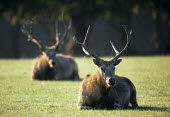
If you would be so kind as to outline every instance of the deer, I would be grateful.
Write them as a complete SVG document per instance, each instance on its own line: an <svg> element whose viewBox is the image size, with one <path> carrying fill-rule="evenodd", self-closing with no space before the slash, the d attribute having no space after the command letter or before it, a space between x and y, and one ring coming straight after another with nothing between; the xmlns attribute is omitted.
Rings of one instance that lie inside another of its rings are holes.
<svg viewBox="0 0 170 117"><path fill-rule="evenodd" d="M58 27L57 29L58 24L56 21L56 33L55 44L51 46L46 46L44 45L39 41L31 34L31 30L28 30L28 26L24 25L22 26L21 31L28 37L28 41L30 41L37 45L41 53L35 60L31 72L31 79L34 80L79 80L78 67L77 63L75 61L71 56L60 53L59 52L59 48L62 42L63 42L66 35L70 26L68 26L67 28L65 24L65 31L61 38L59 40ZM31 27L33 23L29 27L29 28ZM70 21L69 24L70 25Z"/></svg>
<svg viewBox="0 0 170 117"><path fill-rule="evenodd" d="M131 39L132 29L129 34L128 31L126 27L124 27L127 37L127 42L124 48L119 52L115 47L111 41L110 41L112 48L115 52L116 54L117 55L109 60L104 60L102 59L85 45L85 43L90 27L90 25L87 30L85 38L83 43L77 41L74 36L74 38L75 42L81 46L85 54L90 55L93 57L93 61L94 63L97 67L98 68L96 72L92 74L88 74L82 81L80 87L78 99L77 108L80 109L108 109L106 108L113 109L121 109L128 108L130 103L132 108L137 109L138 105L136 97L137 96L136 89L134 85L131 81L131 80L125 77L119 76L115 74L115 69L118 64L123 60L119 59L129 46L131 41Z"/></svg>

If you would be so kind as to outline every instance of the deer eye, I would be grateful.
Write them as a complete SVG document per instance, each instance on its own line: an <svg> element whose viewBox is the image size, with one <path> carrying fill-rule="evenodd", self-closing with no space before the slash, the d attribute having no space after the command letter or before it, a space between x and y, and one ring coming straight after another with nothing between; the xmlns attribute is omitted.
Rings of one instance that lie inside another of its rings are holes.
<svg viewBox="0 0 170 117"><path fill-rule="evenodd" d="M106 71L104 68L101 68L102 71L105 75Z"/></svg>

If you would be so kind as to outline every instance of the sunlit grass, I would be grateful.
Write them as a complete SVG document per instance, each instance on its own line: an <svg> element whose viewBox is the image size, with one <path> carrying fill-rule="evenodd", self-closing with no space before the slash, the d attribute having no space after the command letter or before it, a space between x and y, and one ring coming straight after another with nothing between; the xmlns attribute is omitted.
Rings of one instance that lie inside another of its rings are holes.
<svg viewBox="0 0 170 117"><path fill-rule="evenodd" d="M100 116L104 117L109 117L118 116L122 117L151 116L157 116L166 117L170 116L170 56L157 56L155 57L123 57L123 60L121 64L117 66L116 71L118 75L129 77L136 87L137 91L137 97L140 108L136 110L127 109L129 110L77 110L76 106L78 94L79 87L81 81L30 81L30 72L32 65L33 59L9 60L0 59L0 116L4 117L15 116L50 116L63 117L67 116L71 117L82 116L96 117ZM83 79L87 74L95 72L96 68L91 59L93 58L81 57L74 59L78 62L80 77ZM110 59L110 57L105 57L105 59Z"/></svg>

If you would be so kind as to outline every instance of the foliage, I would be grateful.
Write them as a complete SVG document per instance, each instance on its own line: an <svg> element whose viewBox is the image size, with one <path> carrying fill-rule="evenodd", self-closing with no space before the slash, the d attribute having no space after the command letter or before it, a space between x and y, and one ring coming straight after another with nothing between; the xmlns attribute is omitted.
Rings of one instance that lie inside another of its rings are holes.
<svg viewBox="0 0 170 117"><path fill-rule="evenodd" d="M32 61L31 59L11 60L0 60L0 83L0 116L6 117L13 116L59 116L57 117L66 116L72 117L79 116L84 116L88 117L97 116L104 116L108 117L117 116L124 116L128 117L137 116L159 116L168 117L170 114L169 112L170 108L170 89L169 85L170 83L169 79L170 75L169 69L170 69L170 56L159 56L155 57L124 57L122 62L116 69L116 73L120 75L129 77L135 85L137 89L137 97L140 108L136 110L127 109L125 110L77 110L76 105L78 97L78 92L80 84L80 81L31 81L29 77ZM92 58L74 58L78 62L81 79L87 74L95 72L96 68L92 62ZM108 57L104 59L109 59Z"/></svg>
<svg viewBox="0 0 170 117"><path fill-rule="evenodd" d="M0 3L0 7L1 13L5 12L7 17L11 22L12 24L16 24L17 22L21 22L25 19L28 19L35 16L42 17L52 18L57 19L61 18L60 16L62 12L65 12L67 18L71 17L69 18L80 20L83 22L90 22L99 17L107 21L109 21L116 18L127 17L130 12L132 11L136 13L138 13L138 9L141 7L149 7L153 8L157 5L163 8L164 12L169 13L170 11L168 6L167 8L168 0L162 0L160 3L159 0L149 0L137 1L129 0L131 1L119 0L106 0L108 1L102 0L92 0L94 1L88 0L81 0L77 1L71 0L63 1L65 0L56 0L58 1L52 0L48 1L48 0L19 0L5 1L7 0L1 0Z"/></svg>
<svg viewBox="0 0 170 117"><path fill-rule="evenodd" d="M91 20L95 18L100 15L101 16L102 16L106 19L108 19L112 17L123 15L124 13L119 14L121 9L117 7L119 6L123 6L120 8L125 9L130 8L129 4L126 2L122 0L117 0L111 1L113 0L108 0L107 2L103 0L99 0L91 1L90 0L84 1L85 0L75 1L71 0L67 1L52 1L38 0L34 1L32 0L26 1L14 0L9 2L9 1L2 0L1 3L0 10L1 8L3 12L7 12L9 16L9 19L14 23L23 19L23 18L27 18L35 16L46 16L49 18L54 18L58 19L58 16L62 13L60 12L64 12L70 17L81 18L81 19L86 21L90 19Z"/></svg>
<svg viewBox="0 0 170 117"><path fill-rule="evenodd" d="M22 24L29 20L32 20L35 16L39 19L48 20L50 19L55 20L61 20L65 19L66 20L71 19L73 24L74 34L79 41L83 41L84 36L87 28L89 24L93 24L97 19L101 19L108 22L119 22L122 24L130 25L130 19L133 14L138 14L141 9L148 9L152 12L152 16L154 20L153 22L155 30L155 35L154 39L154 43L156 52L161 53L169 52L170 50L168 42L169 37L168 33L169 35L170 7L169 8L170 0L144 0L140 1L130 0L92 0L81 0L77 1L73 0L35 0L14 0L10 1L4 0L0 0L0 13L1 17L5 18L13 25ZM80 48L79 48L75 46L74 50L75 54L79 53L77 52ZM64 18L62 17L64 12Z"/></svg>

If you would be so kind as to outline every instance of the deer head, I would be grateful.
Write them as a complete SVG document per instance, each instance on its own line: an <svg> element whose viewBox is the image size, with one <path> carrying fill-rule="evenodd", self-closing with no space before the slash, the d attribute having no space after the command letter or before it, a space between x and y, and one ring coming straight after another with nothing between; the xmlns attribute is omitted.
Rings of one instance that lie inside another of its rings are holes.
<svg viewBox="0 0 170 117"><path fill-rule="evenodd" d="M115 83L115 77L116 79L115 72L115 67L123 60L119 59L122 54L126 51L130 43L130 39L132 32L131 30L129 34L125 26L123 27L126 33L127 37L127 42L124 48L119 52L117 51L112 42L110 42L112 47L116 54L117 55L109 60L110 61L104 60L102 59L98 56L85 45L85 43L90 27L90 25L87 30L85 38L83 43L78 42L75 38L74 36L74 38L75 42L80 45L81 45L83 50L86 54L90 55L94 58L93 61L95 65L97 65L100 70L100 75L101 73L102 78L104 78L104 79L108 85L114 85Z"/></svg>
<svg viewBox="0 0 170 117"><path fill-rule="evenodd" d="M71 27L71 21L69 21L68 28L65 23L64 21L64 24L65 28L64 28L65 30L63 35L61 36L63 37L59 37L58 28L58 23L56 20L56 26L55 24L56 30L56 38L55 36L56 43L54 45L50 46L45 46L32 35L32 29L29 28L32 28L33 24L32 26L33 22L31 22L29 26L23 25L21 29L22 32L26 35L27 35L28 39L28 41L30 41L34 43L38 46L40 50L42 55L45 56L46 59L49 64L49 65L51 68L55 66L56 63L55 58L56 54L58 51L60 46L64 40L65 36L66 36L68 31Z"/></svg>

